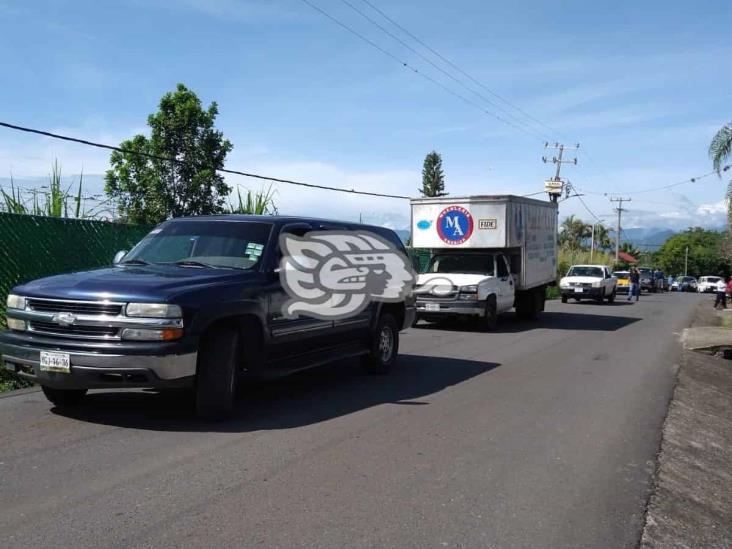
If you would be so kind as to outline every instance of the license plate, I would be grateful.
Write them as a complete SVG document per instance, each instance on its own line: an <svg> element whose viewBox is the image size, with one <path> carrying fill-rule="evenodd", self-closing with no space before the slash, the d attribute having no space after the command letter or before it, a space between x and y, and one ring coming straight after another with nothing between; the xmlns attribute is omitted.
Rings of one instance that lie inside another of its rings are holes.
<svg viewBox="0 0 732 549"><path fill-rule="evenodd" d="M70 373L70 355L67 353L51 352L41 351L40 356L40 367L41 371L64 373Z"/></svg>
<svg viewBox="0 0 732 549"><path fill-rule="evenodd" d="M577 293L581 293L583 292L583 288L574 288L574 292Z"/></svg>
<svg viewBox="0 0 732 549"><path fill-rule="evenodd" d="M426 311L431 312L435 312L440 310L440 305L436 303L427 303L426 306Z"/></svg>

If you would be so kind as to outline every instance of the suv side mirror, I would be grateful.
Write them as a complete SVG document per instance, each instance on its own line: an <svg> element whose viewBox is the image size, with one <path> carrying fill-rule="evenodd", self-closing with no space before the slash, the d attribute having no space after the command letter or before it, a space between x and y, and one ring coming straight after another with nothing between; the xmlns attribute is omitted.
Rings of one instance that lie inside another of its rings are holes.
<svg viewBox="0 0 732 549"><path fill-rule="evenodd" d="M129 251L123 250L119 250L115 255L113 259L113 264L119 264L124 257L128 252Z"/></svg>

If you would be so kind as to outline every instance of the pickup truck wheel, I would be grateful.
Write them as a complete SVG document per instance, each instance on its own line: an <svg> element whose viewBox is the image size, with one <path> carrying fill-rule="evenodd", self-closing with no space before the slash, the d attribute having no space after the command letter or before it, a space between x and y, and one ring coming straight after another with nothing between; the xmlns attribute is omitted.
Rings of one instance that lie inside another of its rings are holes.
<svg viewBox="0 0 732 549"><path fill-rule="evenodd" d="M562 297L561 295L561 302L563 303L567 303L568 301L568 297L563 295Z"/></svg>
<svg viewBox="0 0 732 549"><path fill-rule="evenodd" d="M232 328L223 328L219 330L215 329L203 338L199 352L196 379L196 406L199 417L209 420L223 420L233 412L237 381L238 332Z"/></svg>
<svg viewBox="0 0 732 549"><path fill-rule="evenodd" d="M484 331L495 331L497 327L497 304L495 295L492 295L487 298L486 303L485 315L481 320L481 326Z"/></svg>
<svg viewBox="0 0 732 549"><path fill-rule="evenodd" d="M616 290L613 290L613 291L609 297L608 295L607 302L608 304L612 304L614 302L616 295Z"/></svg>
<svg viewBox="0 0 732 549"><path fill-rule="evenodd" d="M58 389L42 386L42 390L47 399L52 403L58 406L70 406L78 404L87 393L87 389Z"/></svg>
<svg viewBox="0 0 732 549"><path fill-rule="evenodd" d="M364 368L368 373L375 374L385 374L389 372L397 358L399 343L399 331L395 318L389 313L382 314L377 323L376 328L372 334L369 348L369 352L364 358L362 363Z"/></svg>

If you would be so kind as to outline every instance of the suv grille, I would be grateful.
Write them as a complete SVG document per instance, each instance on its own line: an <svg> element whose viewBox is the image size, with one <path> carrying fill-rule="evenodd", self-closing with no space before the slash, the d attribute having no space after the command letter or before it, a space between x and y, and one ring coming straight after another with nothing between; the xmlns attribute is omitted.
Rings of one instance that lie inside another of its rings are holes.
<svg viewBox="0 0 732 549"><path fill-rule="evenodd" d="M30 321L30 327L31 331L51 335L60 335L70 337L88 338L117 339L118 337L119 328L114 327L81 325L63 326L53 323L38 321Z"/></svg>
<svg viewBox="0 0 732 549"><path fill-rule="evenodd" d="M99 302L78 302L49 300L32 298L28 298L27 301L28 306L31 310L43 312L66 312L78 314L101 315L107 315L116 316L121 315L123 305L119 304Z"/></svg>

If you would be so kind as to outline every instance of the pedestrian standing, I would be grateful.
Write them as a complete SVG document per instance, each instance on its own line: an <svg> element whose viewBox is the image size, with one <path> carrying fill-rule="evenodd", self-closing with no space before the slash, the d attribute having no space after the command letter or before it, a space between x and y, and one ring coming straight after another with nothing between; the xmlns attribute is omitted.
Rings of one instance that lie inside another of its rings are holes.
<svg viewBox="0 0 732 549"><path fill-rule="evenodd" d="M726 309L726 302L727 284L722 276L720 277L716 284L716 297L714 305L715 309L719 308Z"/></svg>
<svg viewBox="0 0 732 549"><path fill-rule="evenodd" d="M639 300L640 288L640 273L635 267L631 267L629 278L630 282L628 301L631 301L634 294L637 302Z"/></svg>

